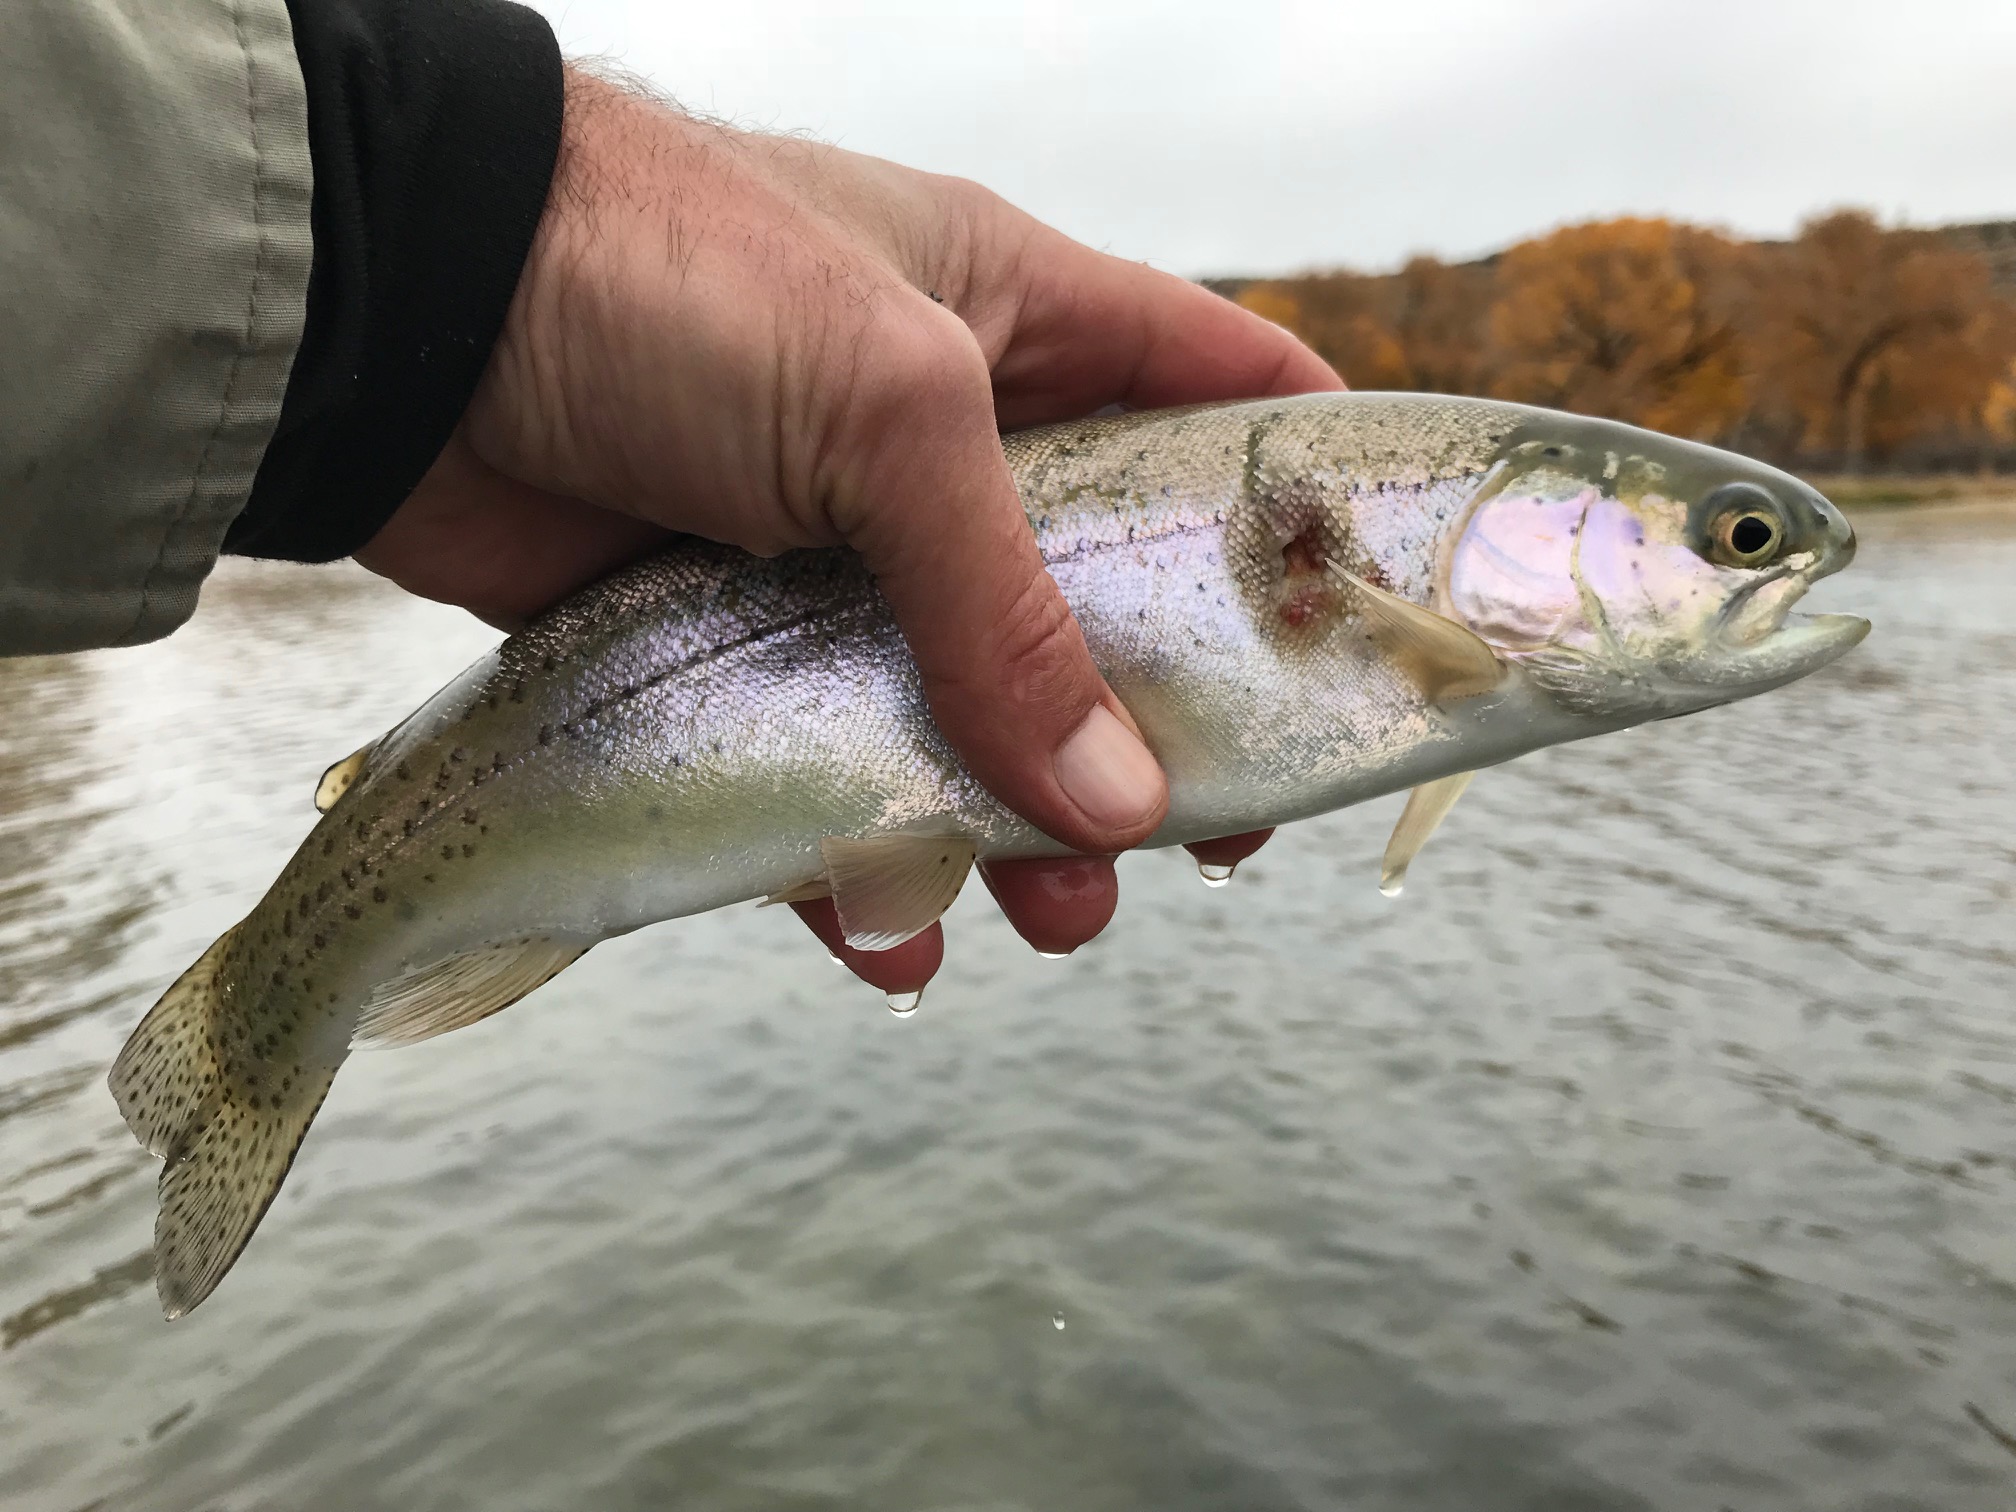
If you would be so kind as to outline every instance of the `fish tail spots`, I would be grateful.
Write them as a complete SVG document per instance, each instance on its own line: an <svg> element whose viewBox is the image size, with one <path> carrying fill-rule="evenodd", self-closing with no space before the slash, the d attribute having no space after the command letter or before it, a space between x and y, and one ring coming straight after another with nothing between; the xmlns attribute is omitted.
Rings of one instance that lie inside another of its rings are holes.
<svg viewBox="0 0 2016 1512"><path fill-rule="evenodd" d="M188 1148L167 1163L161 1175L155 1238L156 1287L165 1316L172 1319L185 1314L208 1296L239 1256L274 1199L333 1080L334 1068L311 1070L277 1101L261 1097L220 1099Z"/></svg>
<svg viewBox="0 0 2016 1512"><path fill-rule="evenodd" d="M120 1052L109 1076L110 1089L130 1131L153 1155L172 1160L220 1094L221 1076L212 1030L225 962L241 924L226 932L174 982L143 1019Z"/></svg>
<svg viewBox="0 0 2016 1512"><path fill-rule="evenodd" d="M332 1080L335 1066L287 1066L249 1087L241 1076L225 1076L217 1018L229 987L234 930L227 932L175 982L137 1027L111 1069L110 1088L128 1127L151 1152L164 1158L155 1246L156 1287L166 1316L179 1317L208 1295L242 1251L275 1195Z"/></svg>

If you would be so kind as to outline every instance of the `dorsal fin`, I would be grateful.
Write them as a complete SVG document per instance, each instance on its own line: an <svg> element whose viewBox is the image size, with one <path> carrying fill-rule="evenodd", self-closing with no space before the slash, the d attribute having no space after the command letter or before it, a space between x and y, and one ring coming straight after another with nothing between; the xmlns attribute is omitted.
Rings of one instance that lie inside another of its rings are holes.
<svg viewBox="0 0 2016 1512"><path fill-rule="evenodd" d="M1506 668L1491 646L1466 627L1363 580L1333 560L1325 560L1328 571L1355 590L1369 633L1389 650L1414 679L1429 702L1435 703L1479 695L1496 689L1505 678Z"/></svg>
<svg viewBox="0 0 2016 1512"><path fill-rule="evenodd" d="M1384 896L1396 896L1402 891L1409 866L1472 781L1475 772L1463 772L1415 787L1385 849L1379 889Z"/></svg>
<svg viewBox="0 0 2016 1512"><path fill-rule="evenodd" d="M360 776L368 758L379 742L374 739L347 757L329 767L320 778L314 796L315 807L319 813L327 813Z"/></svg>
<svg viewBox="0 0 2016 1512"><path fill-rule="evenodd" d="M490 1016L535 990L581 956L589 947L572 941L532 936L482 945L409 972L379 987L367 1002L351 1037L353 1048L384 1048L417 1043Z"/></svg>

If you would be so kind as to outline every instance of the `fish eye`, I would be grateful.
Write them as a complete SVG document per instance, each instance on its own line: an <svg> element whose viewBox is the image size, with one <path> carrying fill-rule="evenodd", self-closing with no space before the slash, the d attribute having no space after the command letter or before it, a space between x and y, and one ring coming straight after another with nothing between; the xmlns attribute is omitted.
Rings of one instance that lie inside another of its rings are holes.
<svg viewBox="0 0 2016 1512"><path fill-rule="evenodd" d="M1733 553L1746 558L1759 556L1770 550L1777 540L1776 523L1756 514L1745 514L1737 517L1729 527L1728 538Z"/></svg>
<svg viewBox="0 0 2016 1512"><path fill-rule="evenodd" d="M1778 522L1768 515L1754 511L1728 511L1716 520L1714 539L1718 549L1717 555L1726 565L1754 566L1770 558L1775 552L1782 535Z"/></svg>
<svg viewBox="0 0 2016 1512"><path fill-rule="evenodd" d="M1708 535L1709 557L1720 565L1746 568L1759 566L1780 555L1788 539L1785 524L1771 498L1758 489L1737 485L1718 491L1722 498L1709 501L1720 506L1711 514Z"/></svg>

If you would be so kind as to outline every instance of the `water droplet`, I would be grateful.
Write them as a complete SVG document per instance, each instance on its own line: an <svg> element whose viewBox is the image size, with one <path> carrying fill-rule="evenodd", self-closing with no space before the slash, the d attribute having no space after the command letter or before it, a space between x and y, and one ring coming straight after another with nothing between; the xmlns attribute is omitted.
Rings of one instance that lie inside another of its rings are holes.
<svg viewBox="0 0 2016 1512"><path fill-rule="evenodd" d="M1060 960L1069 958L1070 952L1051 952L1038 950L1036 953L1043 959L1050 960Z"/></svg>
<svg viewBox="0 0 2016 1512"><path fill-rule="evenodd" d="M886 999L890 1012L900 1018L907 1018L915 1014L921 1003L923 992L919 990L903 993L887 993Z"/></svg>
<svg viewBox="0 0 2016 1512"><path fill-rule="evenodd" d="M1067 1327L1065 1315L1060 1311L1052 1314L1051 1321L1054 1328L1059 1331L1063 1331Z"/></svg>
<svg viewBox="0 0 2016 1512"><path fill-rule="evenodd" d="M833 964L846 970L846 963L839 955L829 951L829 959Z"/></svg>
<svg viewBox="0 0 2016 1512"><path fill-rule="evenodd" d="M1400 896L1404 889L1404 874L1396 877L1382 877L1379 887L1382 896L1390 899Z"/></svg>
<svg viewBox="0 0 2016 1512"><path fill-rule="evenodd" d="M1229 884L1236 869L1236 864L1228 865L1198 862L1198 871L1201 879L1208 888L1221 888Z"/></svg>

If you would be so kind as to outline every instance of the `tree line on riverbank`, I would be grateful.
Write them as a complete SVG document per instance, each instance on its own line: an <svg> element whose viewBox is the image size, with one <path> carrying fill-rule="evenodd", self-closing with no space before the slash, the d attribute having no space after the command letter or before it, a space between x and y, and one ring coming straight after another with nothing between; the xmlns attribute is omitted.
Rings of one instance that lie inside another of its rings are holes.
<svg viewBox="0 0 2016 1512"><path fill-rule="evenodd" d="M1620 419L1818 471L2016 468L2016 308L1980 235L1886 226L1852 209L1817 217L1786 242L1744 242L1710 229L1660 219L1626 218L1565 227L1476 263L1453 264L1422 256L1384 276L1338 271L1216 285L1247 307L1303 335L1357 388L1418 390L1491 396Z"/></svg>

